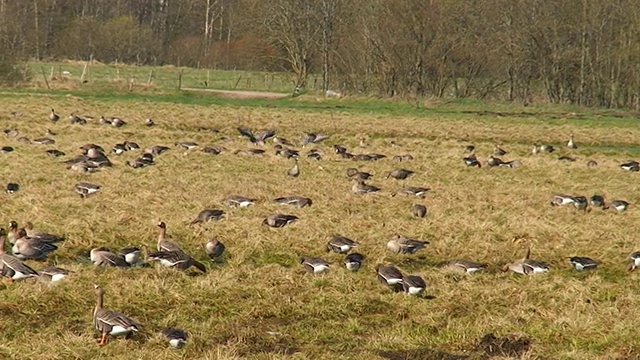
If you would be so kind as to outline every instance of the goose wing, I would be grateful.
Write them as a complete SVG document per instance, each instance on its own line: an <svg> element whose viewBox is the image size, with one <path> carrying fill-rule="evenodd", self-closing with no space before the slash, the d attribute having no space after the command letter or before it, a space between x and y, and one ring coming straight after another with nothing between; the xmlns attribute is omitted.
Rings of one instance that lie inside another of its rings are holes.
<svg viewBox="0 0 640 360"><path fill-rule="evenodd" d="M123 256L112 253L110 252L104 251L99 253L98 258L95 264L99 266L104 266L125 267L130 267Z"/></svg>
<svg viewBox="0 0 640 360"><path fill-rule="evenodd" d="M259 142L263 142L272 137L275 136L276 132L273 130L266 130L257 135L256 137L256 141Z"/></svg>
<svg viewBox="0 0 640 360"><path fill-rule="evenodd" d="M137 322L121 313L116 311L104 309L99 309L95 312L94 319L97 327L103 332L102 324L107 325L112 328L118 326L123 328L129 330L137 332L140 328L140 326Z"/></svg>
<svg viewBox="0 0 640 360"><path fill-rule="evenodd" d="M256 142L256 139L254 135L250 129L243 127L238 127L237 129L241 135L245 136L246 137L252 142Z"/></svg>
<svg viewBox="0 0 640 360"><path fill-rule="evenodd" d="M5 266L17 273L20 273L25 275L38 276L38 272L37 272L17 258L11 255L3 254L0 258L0 262Z"/></svg>

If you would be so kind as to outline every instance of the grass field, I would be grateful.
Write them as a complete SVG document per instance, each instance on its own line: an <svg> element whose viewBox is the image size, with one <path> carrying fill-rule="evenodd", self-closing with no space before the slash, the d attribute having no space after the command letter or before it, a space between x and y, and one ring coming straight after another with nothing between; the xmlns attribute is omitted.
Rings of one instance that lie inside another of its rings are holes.
<svg viewBox="0 0 640 360"><path fill-rule="evenodd" d="M549 107L537 108L478 103L430 104L422 109L396 103L301 99L226 102L202 95L162 98L127 96L76 96L66 93L0 93L0 123L32 139L43 136L48 128L57 133L55 146L23 144L3 135L0 144L13 146L16 151L1 155L0 180L21 184L19 193L1 195L2 223L32 221L37 228L68 237L49 260L76 273L55 286L34 280L0 285L0 358L7 359L481 359L640 359L636 323L640 313L640 273L626 273L626 258L640 248L634 228L640 214L633 204L625 214L595 209L585 215L571 208L549 207L548 197L555 193L590 196L594 194L640 203L638 174L621 171L619 163L637 157L640 128L632 114ZM167 222L169 234L197 259L207 262L203 244L214 236L222 240L229 250L224 265L207 264L207 275L156 267L134 269L94 268L87 257L91 247L155 246L159 219ZM325 152L320 162L300 156L301 175L296 179L285 176L293 162L274 155L270 142L264 156L236 156L232 151L254 147L236 132L237 125L260 129L273 128L299 148L305 131L332 135L317 147ZM125 166L125 161L140 156L140 151L109 155L115 166L93 174L79 174L66 169L62 161L80 154L79 146L92 142L107 148L125 140L136 141L144 148L159 143L173 148L156 158L156 165L138 170ZM123 312L141 323L144 331L130 340L112 338L107 346L99 347L91 316L95 301L92 284L100 283L106 291L105 307ZM429 286L423 298L394 293L376 281L375 264L392 262L404 272L422 275ZM342 267L343 256L323 251L328 238L338 233L360 242L358 250L366 256L364 267L355 274ZM475 144L477 154L484 162L497 142L509 152L503 160L521 159L521 168L467 168L462 161L464 145ZM532 257L550 263L550 273L525 277L498 270L506 263L523 256L526 245L532 244ZM488 353L477 343L486 334L526 338L531 344L522 351ZM413 255L393 255L386 250L385 243L396 233L429 241L427 248ZM354 195L344 170L353 166L375 174L369 183L383 188L378 194ZM435 266L457 257L489 263L487 271L467 277ZM92 122L85 126L70 125L65 116L70 114L120 116L129 124L116 129ZM182 327L192 336L183 350L171 350L157 332L167 326ZM308 275L297 261L300 255L325 257L333 265L326 275ZM381 153L390 156L372 163L339 159L330 147L342 143L354 153ZM301 220L280 230L260 225L267 215L277 211L297 215ZM224 220L191 227L187 223L206 206L225 210ZM189 140L204 146L218 144L229 150L217 156L172 147L175 142ZM571 268L567 258L576 254L601 260L599 270L579 273ZM314 205L301 209L278 206L271 199L292 194L312 197ZM257 198L259 203L244 209L227 208L221 201L229 193ZM388 195L406 185L431 187L425 199ZM101 184L101 192L82 200L72 186L81 180ZM417 172L406 181L387 179L383 174L400 166ZM534 142L551 143L559 149L556 153L532 156L529 149ZM424 203L431 213L424 219L413 218L408 211L412 203ZM412 153L414 160L400 163L390 160L393 155ZM68 155L52 160L44 151L55 147ZM53 125L47 117L52 106L64 119ZM564 145L573 132L579 148L570 152ZM556 160L559 155L574 155L578 160L570 164ZM158 125L147 129L142 121L150 116ZM587 160L594 159L600 166L587 169ZM218 134L199 130L200 126L218 129ZM37 270L45 264L27 261ZM358 147L363 136L367 147Z"/></svg>

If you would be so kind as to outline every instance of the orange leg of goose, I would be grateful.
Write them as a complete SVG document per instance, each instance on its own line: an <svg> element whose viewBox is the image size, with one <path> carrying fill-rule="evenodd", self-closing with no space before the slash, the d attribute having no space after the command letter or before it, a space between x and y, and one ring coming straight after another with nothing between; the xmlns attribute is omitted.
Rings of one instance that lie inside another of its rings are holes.
<svg viewBox="0 0 640 360"><path fill-rule="evenodd" d="M101 339L98 343L99 346L103 346L106 345L106 342L108 334L107 333L103 333Z"/></svg>

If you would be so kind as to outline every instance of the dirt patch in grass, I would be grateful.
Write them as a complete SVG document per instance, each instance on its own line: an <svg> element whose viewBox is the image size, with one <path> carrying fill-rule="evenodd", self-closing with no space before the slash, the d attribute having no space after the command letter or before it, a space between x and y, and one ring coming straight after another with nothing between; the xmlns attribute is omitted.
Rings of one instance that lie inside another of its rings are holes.
<svg viewBox="0 0 640 360"><path fill-rule="evenodd" d="M270 92L244 91L226 90L205 89L183 88L181 90L199 92L213 93L221 97L233 99L277 99L284 98L289 96L289 94Z"/></svg>

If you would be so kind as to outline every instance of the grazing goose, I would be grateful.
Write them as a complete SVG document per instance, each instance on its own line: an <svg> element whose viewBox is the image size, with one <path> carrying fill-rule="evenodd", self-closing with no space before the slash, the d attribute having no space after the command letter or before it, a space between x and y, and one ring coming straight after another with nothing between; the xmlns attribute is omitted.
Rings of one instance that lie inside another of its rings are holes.
<svg viewBox="0 0 640 360"><path fill-rule="evenodd" d="M188 337L187 333L181 329L175 328L166 328L161 331L161 333L168 342L171 347L177 349L182 348L186 344Z"/></svg>
<svg viewBox="0 0 640 360"><path fill-rule="evenodd" d="M133 332L137 332L140 330L140 326L137 322L121 313L111 310L103 309L104 291L99 285L94 285L97 297L95 307L93 313L93 321L96 328L101 334L101 338L97 345L102 346L106 345L108 335L116 336L125 335L127 339Z"/></svg>
<svg viewBox="0 0 640 360"><path fill-rule="evenodd" d="M496 144L494 147L494 151L493 154L497 156L503 156L507 154L507 151L503 150L500 146Z"/></svg>
<svg viewBox="0 0 640 360"><path fill-rule="evenodd" d="M593 195L590 199L590 203L593 207L600 208L604 209L606 205L605 204L605 200L603 196L599 195L595 194L597 195Z"/></svg>
<svg viewBox="0 0 640 360"><path fill-rule="evenodd" d="M591 160L589 161L588 161L586 165L588 166L586 167L594 167L598 166L598 164L595 160Z"/></svg>
<svg viewBox="0 0 640 360"><path fill-rule="evenodd" d="M61 242L65 240L65 237L45 232L38 229L35 229L33 223L28 220L24 225L24 229L26 233L27 237L33 238L37 238L47 242L52 243Z"/></svg>
<svg viewBox="0 0 640 360"><path fill-rule="evenodd" d="M198 147L198 144L194 142L184 141L186 142L176 142L174 145L179 147L185 150L190 150L195 148Z"/></svg>
<svg viewBox="0 0 640 360"><path fill-rule="evenodd" d="M227 149L221 146L207 146L202 149L203 152L209 154L214 155L218 155Z"/></svg>
<svg viewBox="0 0 640 360"><path fill-rule="evenodd" d="M303 147L308 144L313 143L318 143L330 137L329 135L325 135L313 133L308 133L304 136L303 141Z"/></svg>
<svg viewBox="0 0 640 360"><path fill-rule="evenodd" d="M136 247L128 247L121 249L118 253L118 255L122 256L129 265L133 267L138 267L143 266L143 262L141 258L141 252L140 248Z"/></svg>
<svg viewBox="0 0 640 360"><path fill-rule="evenodd" d="M274 213L265 218L262 223L264 225L275 228L281 228L289 224L294 222L299 219L297 216L278 213Z"/></svg>
<svg viewBox="0 0 640 360"><path fill-rule="evenodd" d="M186 270L193 266L205 274L207 271L206 267L201 263L190 256L181 250L175 251L161 251L150 253L147 258L152 261L158 261L162 266L170 268L175 268L181 270Z"/></svg>
<svg viewBox="0 0 640 360"><path fill-rule="evenodd" d="M364 180L367 180L373 176L373 175L367 172L362 172L355 168L348 168L346 171L348 177L353 178Z"/></svg>
<svg viewBox="0 0 640 360"><path fill-rule="evenodd" d="M246 137L253 143L257 145L264 145L266 140L271 137L275 136L276 132L273 130L266 130L260 133L256 137L250 129L243 127L238 127L237 129L241 135Z"/></svg>
<svg viewBox="0 0 640 360"><path fill-rule="evenodd" d="M146 153L132 161L126 161L126 165L127 165L135 169L140 168L146 167L154 164L154 159L153 155L149 153Z"/></svg>
<svg viewBox="0 0 640 360"><path fill-rule="evenodd" d="M75 163L69 166L67 166L67 170L68 169L82 173L93 173L101 170L101 168L95 165L89 163L81 162L79 163Z"/></svg>
<svg viewBox="0 0 640 360"><path fill-rule="evenodd" d="M314 202L309 198L298 196L284 196L286 197L281 197L274 199L275 202L281 205L290 205L302 208L306 206L311 206Z"/></svg>
<svg viewBox="0 0 640 360"><path fill-rule="evenodd" d="M618 212L622 212L626 211L629 205L630 205L627 201L621 200L615 200L610 202L610 207L617 211Z"/></svg>
<svg viewBox="0 0 640 360"><path fill-rule="evenodd" d="M87 120L72 113L68 116L70 123L73 124L85 125L87 124Z"/></svg>
<svg viewBox="0 0 640 360"><path fill-rule="evenodd" d="M629 259L629 263L628 268L627 268L629 272L634 271L639 265L640 267L640 251L638 251L631 254L630 253Z"/></svg>
<svg viewBox="0 0 640 360"><path fill-rule="evenodd" d="M402 284L403 280L403 275L400 270L393 266L389 265L378 264L375 269L376 271L378 280L383 284L390 287L393 291L398 292L405 290Z"/></svg>
<svg viewBox="0 0 640 360"><path fill-rule="evenodd" d="M573 197L573 203L574 207L578 210L580 210L586 213L588 205L588 201L586 197L583 196Z"/></svg>
<svg viewBox="0 0 640 360"><path fill-rule="evenodd" d="M226 248L224 244L220 241L216 239L212 239L205 244L205 251L206 253L212 261L215 261L220 258L223 254Z"/></svg>
<svg viewBox="0 0 640 360"><path fill-rule="evenodd" d="M629 161L618 166L622 169L627 171L636 172L640 171L640 163L639 163L636 161Z"/></svg>
<svg viewBox="0 0 640 360"><path fill-rule="evenodd" d="M249 149L247 150L237 150L232 153L235 155L263 155L266 151L262 149ZM277 155L281 153L278 150L276 153Z"/></svg>
<svg viewBox="0 0 640 360"><path fill-rule="evenodd" d="M511 263L506 264L502 269L502 271L506 271L510 270L519 274L524 275L530 275L549 271L549 265L543 262L535 260L530 259L530 246L529 246L526 253L524 258L515 261Z"/></svg>
<svg viewBox="0 0 640 360"><path fill-rule="evenodd" d="M66 155L65 153L59 150L55 149L52 149L44 151L50 156L53 157L60 157Z"/></svg>
<svg viewBox="0 0 640 360"><path fill-rule="evenodd" d="M111 118L111 120L110 124L114 127L121 127L127 124L125 121L120 118L114 117L115 118Z"/></svg>
<svg viewBox="0 0 640 360"><path fill-rule="evenodd" d="M392 239L387 242L387 247L390 251L396 254L400 253L405 254L413 254L426 246L430 242L426 241L423 241L407 238L400 235L395 235Z"/></svg>
<svg viewBox="0 0 640 360"><path fill-rule="evenodd" d="M200 212L199 213L195 219L190 222L190 226L199 223L204 223L208 222L212 220L217 220L215 221L221 220L224 216L225 215L224 211L217 209L205 209Z"/></svg>
<svg viewBox="0 0 640 360"><path fill-rule="evenodd" d="M402 279L402 284L404 292L407 294L416 296L424 292L426 288L426 284L424 280L420 276L414 275L405 275Z"/></svg>
<svg viewBox="0 0 640 360"><path fill-rule="evenodd" d="M419 197L424 198L426 194L430 189L431 188L424 187L420 187L408 186L410 187L405 187L396 193L391 194L392 197L398 194L406 195L411 196L415 196Z"/></svg>
<svg viewBox="0 0 640 360"><path fill-rule="evenodd" d="M141 149L140 148L139 144L138 144L134 142L128 141L124 141L124 144L127 151L137 150Z"/></svg>
<svg viewBox="0 0 640 360"><path fill-rule="evenodd" d="M487 164L490 168L491 167L501 166L505 164L500 158L495 157L492 155L488 158Z"/></svg>
<svg viewBox="0 0 640 360"><path fill-rule="evenodd" d="M333 148L337 154L346 153L348 149L344 146L342 145L337 144L333 145Z"/></svg>
<svg viewBox="0 0 640 360"><path fill-rule="evenodd" d="M30 259L35 260L43 260L50 253L58 249L58 247L52 243L36 238L23 237L16 240L12 248L12 254L19 259L24 260Z"/></svg>
<svg viewBox="0 0 640 360"><path fill-rule="evenodd" d="M83 161L87 162L93 165L100 167L108 167L113 166L111 162L105 154L97 149L93 148L88 149L86 156Z"/></svg>
<svg viewBox="0 0 640 360"><path fill-rule="evenodd" d="M95 266L120 267L129 267L130 265L126 260L124 256L113 253L108 249L104 247L99 247L97 248L93 248L90 252L90 258Z"/></svg>
<svg viewBox="0 0 640 360"><path fill-rule="evenodd" d="M74 272L72 271L51 265L48 265L39 270L40 278L53 283L66 278L70 274Z"/></svg>
<svg viewBox="0 0 640 360"><path fill-rule="evenodd" d="M352 192L358 194L372 193L380 191L380 188L375 186L366 184L364 180L357 178L355 182L352 187Z"/></svg>
<svg viewBox="0 0 640 360"><path fill-rule="evenodd" d="M338 235L336 235L331 238L327 244L327 253L332 251L336 253L342 254L346 254L358 245L354 240Z"/></svg>
<svg viewBox="0 0 640 360"><path fill-rule="evenodd" d="M48 145L55 144L55 140L47 137L42 137L44 138L38 138L33 140L32 142L36 144L43 145Z"/></svg>
<svg viewBox="0 0 640 360"><path fill-rule="evenodd" d="M567 147L571 149L577 149L577 146L574 141L574 135L572 134L570 134L569 140L567 144Z"/></svg>
<svg viewBox="0 0 640 360"><path fill-rule="evenodd" d="M273 138L273 142L278 145L285 146L293 146L293 144L285 138L281 137L274 136Z"/></svg>
<svg viewBox="0 0 640 360"><path fill-rule="evenodd" d="M89 150L94 149L98 152L103 153L105 152L104 148L103 148L100 146L92 143L88 143L80 147L80 148L85 156L89 154Z"/></svg>
<svg viewBox="0 0 640 360"><path fill-rule="evenodd" d="M316 160L318 161L322 160L322 153L320 150L316 149L312 149L307 152L307 158Z"/></svg>
<svg viewBox="0 0 640 360"><path fill-rule="evenodd" d="M120 155L128 150L124 143L119 143L115 145L114 146L111 151L117 155Z"/></svg>
<svg viewBox="0 0 640 360"><path fill-rule="evenodd" d="M155 125L154 119L153 121L151 118L147 118L146 120L145 118L144 125L150 127Z"/></svg>
<svg viewBox="0 0 640 360"><path fill-rule="evenodd" d="M294 159L296 159L295 163L293 167L287 171L287 175L294 178L299 176L300 174L300 169L298 163L297 158Z"/></svg>
<svg viewBox="0 0 640 360"><path fill-rule="evenodd" d="M96 192L100 191L101 186L99 185L86 182L80 182L75 185L75 192L79 194L81 198L85 198L92 194L96 193Z"/></svg>
<svg viewBox="0 0 640 360"><path fill-rule="evenodd" d="M169 150L170 150L170 148L166 146L158 145L154 145L144 150L145 153L149 153L153 155L159 155Z"/></svg>
<svg viewBox="0 0 640 360"><path fill-rule="evenodd" d="M347 255L344 260L345 267L349 270L351 271L355 271L359 270L365 258L362 254L358 253L353 253L348 255Z"/></svg>
<svg viewBox="0 0 640 360"><path fill-rule="evenodd" d="M2 153L6 153L13 152L14 150L14 148L10 146L2 146L4 147L0 148L0 152Z"/></svg>
<svg viewBox="0 0 640 360"><path fill-rule="evenodd" d="M466 145L464 149L465 152L471 153L475 150L475 146L473 145Z"/></svg>
<svg viewBox="0 0 640 360"><path fill-rule="evenodd" d="M8 136L15 137L19 135L19 132L17 130L13 129L6 129L3 131L6 136Z"/></svg>
<svg viewBox="0 0 640 360"><path fill-rule="evenodd" d="M475 155L476 154L471 154L471 155L467 157L463 157L463 160L466 166L473 167L477 167L481 168L482 166L480 162Z"/></svg>
<svg viewBox="0 0 640 360"><path fill-rule="evenodd" d="M574 201L574 197L568 196L569 195L555 194L557 195L553 195L550 199L550 204L553 206L560 206L572 204Z"/></svg>
<svg viewBox="0 0 640 360"><path fill-rule="evenodd" d="M162 221L158 221L157 225L160 230L157 239L157 251L162 251L166 252L175 251L183 251L176 243L172 241L167 238L167 232L166 223Z"/></svg>
<svg viewBox="0 0 640 360"><path fill-rule="evenodd" d="M544 152L551 153L555 151L555 148L551 145L543 145L545 144L539 146L539 148L540 152Z"/></svg>
<svg viewBox="0 0 640 360"><path fill-rule="evenodd" d="M12 194L16 192L20 189L20 185L16 183L8 183L5 189L8 194Z"/></svg>
<svg viewBox="0 0 640 360"><path fill-rule="evenodd" d="M327 271L329 268L329 263L325 260L321 258L305 257L301 257L300 262L308 273L318 274Z"/></svg>
<svg viewBox="0 0 640 360"><path fill-rule="evenodd" d="M57 114L56 113L54 109L52 107L51 112L49 115L49 120L55 123L56 122L60 119L60 116Z"/></svg>
<svg viewBox="0 0 640 360"><path fill-rule="evenodd" d="M594 260L590 258L586 257L579 257L575 256L569 258L569 261L577 271L596 269L597 267L597 262Z"/></svg>
<svg viewBox="0 0 640 360"><path fill-rule="evenodd" d="M289 159L293 158L297 160L299 157L299 152L300 151L287 148L277 148L275 154L283 157L287 159Z"/></svg>
<svg viewBox="0 0 640 360"><path fill-rule="evenodd" d="M2 228L0 228L0 275L9 278L11 282L39 276L38 272L35 271L16 257L8 254L4 251L7 244L7 232Z"/></svg>
<svg viewBox="0 0 640 360"><path fill-rule="evenodd" d="M427 215L428 211L426 206L421 204L412 204L410 210L411 210L411 214L416 217L423 218Z"/></svg>
<svg viewBox="0 0 640 360"><path fill-rule="evenodd" d="M446 268L462 272L469 274L472 274L476 272L481 271L485 269L487 265L482 263L461 259L456 259L445 264Z"/></svg>
<svg viewBox="0 0 640 360"><path fill-rule="evenodd" d="M246 207L255 203L256 200L251 198L246 197L237 195L231 195L227 197L222 201L228 206L231 207Z"/></svg>
<svg viewBox="0 0 640 360"><path fill-rule="evenodd" d="M406 179L415 173L414 171L403 169L395 169L387 174L387 178L391 177L398 180L402 180Z"/></svg>

